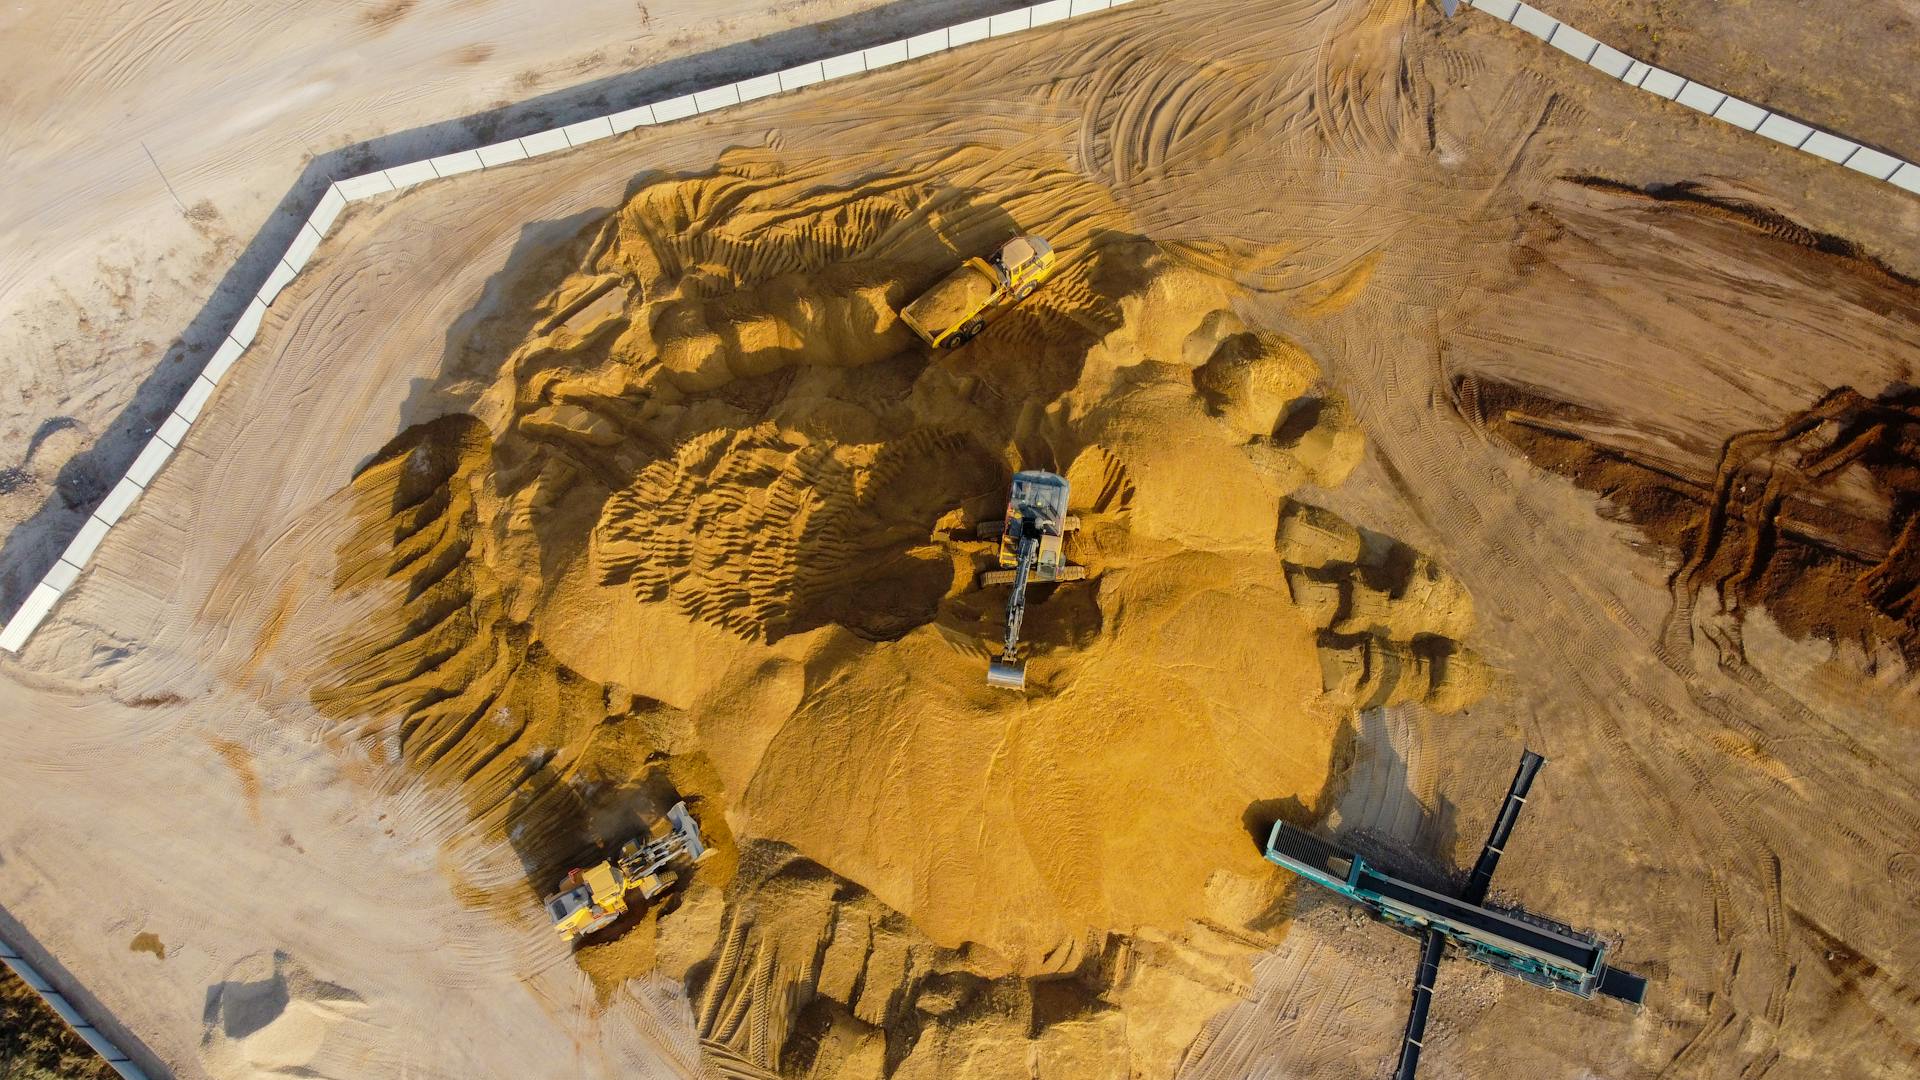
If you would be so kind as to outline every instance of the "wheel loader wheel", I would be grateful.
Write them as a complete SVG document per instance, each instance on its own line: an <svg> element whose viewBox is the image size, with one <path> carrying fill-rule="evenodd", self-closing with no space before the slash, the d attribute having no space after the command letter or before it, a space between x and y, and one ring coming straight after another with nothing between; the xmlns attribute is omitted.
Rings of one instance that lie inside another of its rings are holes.
<svg viewBox="0 0 1920 1080"><path fill-rule="evenodd" d="M994 586L1012 584L1016 578L1017 570L992 570L983 573L980 580L982 586Z"/></svg>

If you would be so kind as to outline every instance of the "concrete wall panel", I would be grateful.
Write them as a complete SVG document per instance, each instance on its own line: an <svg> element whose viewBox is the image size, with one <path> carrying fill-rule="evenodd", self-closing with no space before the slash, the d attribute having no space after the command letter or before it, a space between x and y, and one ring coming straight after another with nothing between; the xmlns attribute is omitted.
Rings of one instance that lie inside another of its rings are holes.
<svg viewBox="0 0 1920 1080"><path fill-rule="evenodd" d="M942 29L908 38L907 43L909 58L916 58L949 49L947 29Z"/></svg>
<svg viewBox="0 0 1920 1080"><path fill-rule="evenodd" d="M750 79L742 80L736 83L740 100L743 102L774 95L782 91L778 74L769 74Z"/></svg>
<svg viewBox="0 0 1920 1080"><path fill-rule="evenodd" d="M329 230L347 201L341 192L338 184L330 184L309 219L308 225L322 236Z"/></svg>
<svg viewBox="0 0 1920 1080"><path fill-rule="evenodd" d="M1766 137L1793 147L1799 148L1815 130L1809 126L1776 114L1770 114L1756 129L1758 133Z"/></svg>
<svg viewBox="0 0 1920 1080"><path fill-rule="evenodd" d="M156 437L177 448L183 440L190 427L189 422L182 418L176 413L169 413L166 419L156 431Z"/></svg>
<svg viewBox="0 0 1920 1080"><path fill-rule="evenodd" d="M1727 95L1711 87L1696 82L1688 81L1674 98L1677 103L1710 115L1725 101Z"/></svg>
<svg viewBox="0 0 1920 1080"><path fill-rule="evenodd" d="M987 39L991 32L991 18L982 18L948 27L948 38L951 45L956 47ZM1079 14L1076 3L1076 14Z"/></svg>
<svg viewBox="0 0 1920 1080"><path fill-rule="evenodd" d="M610 125L617 134L642 126L648 126L655 123L654 115L649 105L642 105L609 116Z"/></svg>
<svg viewBox="0 0 1920 1080"><path fill-rule="evenodd" d="M1833 162L1844 162L1859 149L1858 144L1823 131L1815 130L1801 146L1801 149Z"/></svg>
<svg viewBox="0 0 1920 1080"><path fill-rule="evenodd" d="M1071 0L1047 0L1028 8L1031 14L1030 25L1036 27L1069 18L1071 14Z"/></svg>
<svg viewBox="0 0 1920 1080"><path fill-rule="evenodd" d="M819 82L826 78L821 61L786 69L777 74L783 91L788 91Z"/></svg>
<svg viewBox="0 0 1920 1080"><path fill-rule="evenodd" d="M723 86L700 91L693 96L695 108L702 113L719 110L739 104L740 100L737 84L730 83Z"/></svg>
<svg viewBox="0 0 1920 1080"><path fill-rule="evenodd" d="M1543 40L1549 39L1558 25L1558 21L1545 13L1524 3L1520 3L1511 21L1513 25Z"/></svg>
<svg viewBox="0 0 1920 1080"><path fill-rule="evenodd" d="M519 141L515 139L478 148L475 153L481 159L483 166L489 168L524 159L529 155Z"/></svg>
<svg viewBox="0 0 1920 1080"><path fill-rule="evenodd" d="M523 136L519 140L528 157L533 157L556 151L568 149L571 145L563 131L559 129L551 129Z"/></svg>
<svg viewBox="0 0 1920 1080"><path fill-rule="evenodd" d="M438 176L445 177L482 169L484 165L476 150L465 150L430 159L430 163Z"/></svg>
<svg viewBox="0 0 1920 1080"><path fill-rule="evenodd" d="M273 269L257 295L261 302L270 306L285 287L294 279L296 272L283 258L275 263ZM304 224L301 231L306 232Z"/></svg>
<svg viewBox="0 0 1920 1080"><path fill-rule="evenodd" d="M1901 160L1869 147L1863 146L1845 161L1846 167L1865 173L1877 179L1887 180L1904 164Z"/></svg>
<svg viewBox="0 0 1920 1080"><path fill-rule="evenodd" d="M249 345L258 331L266 312L266 306L256 297L243 312L230 334L231 339L243 346Z"/></svg>
<svg viewBox="0 0 1920 1080"><path fill-rule="evenodd" d="M190 386L180 402L175 408L175 412L190 423L197 419L198 415L215 388L215 384L202 374Z"/></svg>
<svg viewBox="0 0 1920 1080"><path fill-rule="evenodd" d="M291 269L297 272L303 268L323 239L323 235L308 223L303 225L290 244L284 260Z"/></svg>
<svg viewBox="0 0 1920 1080"><path fill-rule="evenodd" d="M150 484L161 468L173 453L175 448L156 435L147 444L129 467L126 477L143 488Z"/></svg>
<svg viewBox="0 0 1920 1080"><path fill-rule="evenodd" d="M885 66L905 61L909 58L906 41L902 40L868 48L863 53L866 69L870 71Z"/></svg>
<svg viewBox="0 0 1920 1080"><path fill-rule="evenodd" d="M350 202L368 198L394 190L393 185L383 172L376 172L337 181L335 185L345 199Z"/></svg>
<svg viewBox="0 0 1920 1080"><path fill-rule="evenodd" d="M50 612L61 593L41 581L30 593L0 633L0 650L17 653L26 643L32 633ZM51 989L42 981L34 988L44 993ZM24 965L8 960L8 964L18 973ZM37 974L27 982L32 986L38 979Z"/></svg>
<svg viewBox="0 0 1920 1080"><path fill-rule="evenodd" d="M79 567L85 567L108 532L108 526L98 518L90 515L61 556L62 560Z"/></svg>
<svg viewBox="0 0 1920 1080"><path fill-rule="evenodd" d="M1589 58L1588 63L1616 79L1624 79L1636 62L1626 54L1601 42Z"/></svg>
<svg viewBox="0 0 1920 1080"><path fill-rule="evenodd" d="M569 125L561 129L565 137L572 146L577 146L600 139L611 137L615 133L609 118L602 116Z"/></svg>
<svg viewBox="0 0 1920 1080"><path fill-rule="evenodd" d="M1573 57L1583 63L1589 62L1594 55L1600 44L1598 40L1572 27L1562 23L1553 31L1548 40L1549 44Z"/></svg>
<svg viewBox="0 0 1920 1080"><path fill-rule="evenodd" d="M243 347L229 337L225 339L209 360L202 372L201 376L213 383L217 383L244 351Z"/></svg>
<svg viewBox="0 0 1920 1080"><path fill-rule="evenodd" d="M115 524L142 492L142 488L130 480L123 478L94 511L94 516L109 526Z"/></svg>
<svg viewBox="0 0 1920 1080"><path fill-rule="evenodd" d="M991 16L989 20L989 36L1000 36L1024 31L1031 28L1031 14L1026 8L1016 10Z"/></svg>
<svg viewBox="0 0 1920 1080"><path fill-rule="evenodd" d="M657 123L665 123L695 115L698 111L691 94L652 103L651 108Z"/></svg>
<svg viewBox="0 0 1920 1080"><path fill-rule="evenodd" d="M391 166L385 170L396 191L401 189L439 178L429 160L422 160Z"/></svg>

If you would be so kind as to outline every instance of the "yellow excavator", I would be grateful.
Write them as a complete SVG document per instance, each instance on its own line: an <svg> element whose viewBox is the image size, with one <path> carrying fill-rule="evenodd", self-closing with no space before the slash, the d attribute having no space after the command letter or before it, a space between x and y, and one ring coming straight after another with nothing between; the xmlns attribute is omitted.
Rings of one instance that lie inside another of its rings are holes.
<svg viewBox="0 0 1920 1080"><path fill-rule="evenodd" d="M628 840L614 857L587 868L573 868L560 882L559 891L543 901L556 931L569 943L604 928L629 910L628 893L638 891L644 901L654 899L673 885L679 874L668 865L677 861L697 863L710 853L684 801L678 801L665 816L670 828L665 835L643 841L638 838Z"/></svg>
<svg viewBox="0 0 1920 1080"><path fill-rule="evenodd" d="M1028 298L1054 271L1056 257L1048 242L1038 236L1022 235L1009 240L988 258L972 257L900 312L900 318L933 348L957 349L982 332L993 309Z"/></svg>

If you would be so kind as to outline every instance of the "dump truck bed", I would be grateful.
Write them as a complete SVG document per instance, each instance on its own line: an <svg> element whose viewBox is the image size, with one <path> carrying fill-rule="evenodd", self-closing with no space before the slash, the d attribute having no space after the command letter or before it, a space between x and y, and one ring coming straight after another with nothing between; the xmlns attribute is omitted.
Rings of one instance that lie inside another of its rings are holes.
<svg viewBox="0 0 1920 1080"><path fill-rule="evenodd" d="M973 317L993 301L999 286L998 278L982 270L971 259L901 311L902 318L928 339L936 338Z"/></svg>

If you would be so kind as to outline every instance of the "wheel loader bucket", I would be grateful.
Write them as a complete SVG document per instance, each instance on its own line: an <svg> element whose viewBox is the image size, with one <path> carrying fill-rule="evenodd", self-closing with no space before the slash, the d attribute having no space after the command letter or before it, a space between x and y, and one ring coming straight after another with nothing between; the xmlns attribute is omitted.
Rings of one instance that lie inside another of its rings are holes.
<svg viewBox="0 0 1920 1080"><path fill-rule="evenodd" d="M667 815L675 833L683 839L686 853L690 859L696 862L703 858L708 851L695 821L688 810L684 801L679 801L669 810Z"/></svg>
<svg viewBox="0 0 1920 1080"><path fill-rule="evenodd" d="M1024 673L1024 663L1018 660L1010 661L995 660L990 663L987 678L989 685L1017 691L1024 689L1025 678Z"/></svg>

